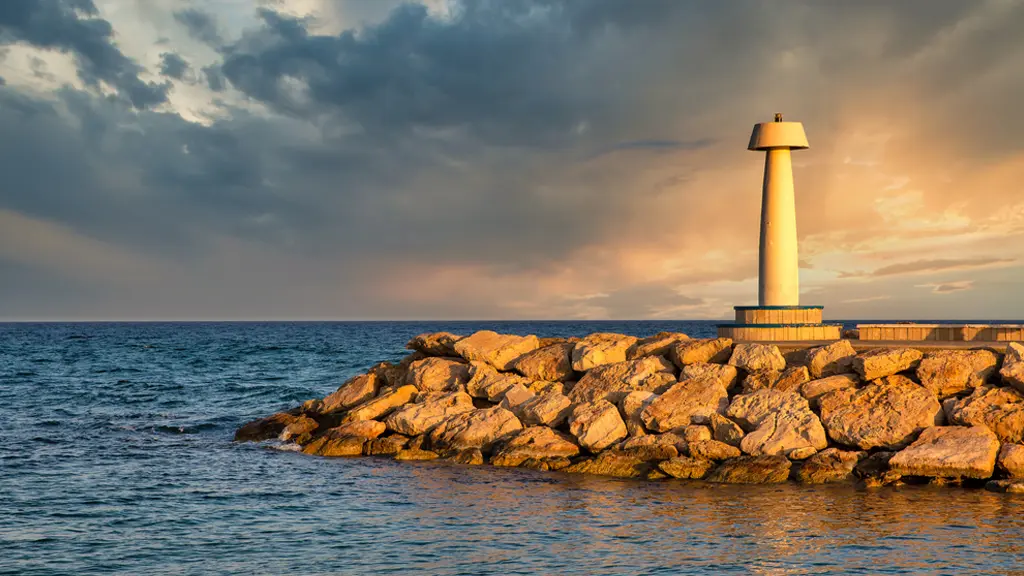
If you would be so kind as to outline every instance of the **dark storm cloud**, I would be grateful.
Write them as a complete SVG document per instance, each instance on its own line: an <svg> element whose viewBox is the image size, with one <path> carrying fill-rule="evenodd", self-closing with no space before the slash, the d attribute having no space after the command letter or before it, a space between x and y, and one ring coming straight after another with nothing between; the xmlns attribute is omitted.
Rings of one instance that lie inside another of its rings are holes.
<svg viewBox="0 0 1024 576"><path fill-rule="evenodd" d="M190 36L200 41L213 47L217 47L224 43L215 18L209 13L199 9L193 8L189 8L174 12L174 18L188 30Z"/></svg>
<svg viewBox="0 0 1024 576"><path fill-rule="evenodd" d="M0 43L25 42L42 48L59 50L73 54L78 64L79 77L87 84L96 85L100 80L116 88L137 108L146 108L165 102L170 85L143 82L138 76L142 69L113 44L113 30L109 22L98 17L98 12L92 0L4 0L0 5Z"/></svg>
<svg viewBox="0 0 1024 576"><path fill-rule="evenodd" d="M161 53L160 73L168 77L182 81L190 70L190 64L179 55L174 53Z"/></svg>
<svg viewBox="0 0 1024 576"><path fill-rule="evenodd" d="M223 75L218 66L210 66L208 67L203 67L202 70L203 74L206 79L207 85L210 90L216 92L222 92L226 87L226 80Z"/></svg>

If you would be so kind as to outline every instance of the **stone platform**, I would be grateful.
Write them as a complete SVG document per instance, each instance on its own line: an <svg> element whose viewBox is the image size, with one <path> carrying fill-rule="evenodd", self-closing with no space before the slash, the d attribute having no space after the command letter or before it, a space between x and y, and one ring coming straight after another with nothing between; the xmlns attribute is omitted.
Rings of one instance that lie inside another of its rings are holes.
<svg viewBox="0 0 1024 576"><path fill-rule="evenodd" d="M735 306L735 323L718 325L718 336L739 341L793 341L816 340L837 340L841 337L842 324L826 324L822 322L822 306Z"/></svg>

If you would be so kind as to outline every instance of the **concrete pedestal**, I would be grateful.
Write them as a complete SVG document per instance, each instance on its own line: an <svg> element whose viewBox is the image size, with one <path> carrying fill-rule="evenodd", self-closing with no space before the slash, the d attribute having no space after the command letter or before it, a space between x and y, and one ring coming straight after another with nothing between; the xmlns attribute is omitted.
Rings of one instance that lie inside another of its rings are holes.
<svg viewBox="0 0 1024 576"><path fill-rule="evenodd" d="M842 324L827 324L822 322L822 306L797 306L735 306L736 322L731 324L722 324L718 326L718 336L730 338L737 341L790 341L835 340L841 338Z"/></svg>

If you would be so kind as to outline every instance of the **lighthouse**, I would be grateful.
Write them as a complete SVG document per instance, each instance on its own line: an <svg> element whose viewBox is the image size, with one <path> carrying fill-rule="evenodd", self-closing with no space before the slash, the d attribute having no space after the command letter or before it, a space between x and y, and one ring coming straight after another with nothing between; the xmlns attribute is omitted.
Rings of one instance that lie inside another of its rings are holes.
<svg viewBox="0 0 1024 576"><path fill-rule="evenodd" d="M783 121L783 114L775 114L773 121L755 124L749 141L748 150L764 153L764 172L762 185L758 277L758 306L735 306L736 323L719 325L719 336L749 341L806 340L832 340L840 338L841 324L822 324L822 306L801 306L799 302L799 265L796 220L796 206L791 151L808 149L809 145L803 126L800 122Z"/></svg>

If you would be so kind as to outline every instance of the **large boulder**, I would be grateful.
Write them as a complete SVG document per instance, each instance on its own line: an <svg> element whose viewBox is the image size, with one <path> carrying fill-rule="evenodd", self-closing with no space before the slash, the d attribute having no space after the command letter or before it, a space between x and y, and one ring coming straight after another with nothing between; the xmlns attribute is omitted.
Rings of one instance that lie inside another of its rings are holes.
<svg viewBox="0 0 1024 576"><path fill-rule="evenodd" d="M879 348L870 350L860 354L853 360L852 367L865 381L869 381L903 372L917 367L923 355L921 351L911 348Z"/></svg>
<svg viewBox="0 0 1024 576"><path fill-rule="evenodd" d="M674 368L667 360L660 356L648 356L636 360L604 364L591 369L581 378L567 395L574 403L605 399L617 404L627 393L637 390L658 392L666 389L676 382Z"/></svg>
<svg viewBox="0 0 1024 576"><path fill-rule="evenodd" d="M732 353L733 340L727 338L717 338L713 339L694 339L681 341L673 346L669 354L669 359L680 368L692 363L713 363L722 364L728 361Z"/></svg>
<svg viewBox="0 0 1024 576"><path fill-rule="evenodd" d="M475 361L470 364L469 373L470 377L466 385L466 390L472 397L486 399L491 402L500 402L507 391L517 384L529 388L532 383L529 379L515 374L500 372L487 363Z"/></svg>
<svg viewBox="0 0 1024 576"><path fill-rule="evenodd" d="M710 415L714 413L724 413L729 403L727 391L716 378L696 378L683 381L673 386L642 409L640 417L645 427L650 431L665 432L694 423L698 424L708 422Z"/></svg>
<svg viewBox="0 0 1024 576"><path fill-rule="evenodd" d="M542 425L554 428L560 426L568 416L573 404L566 396L559 392L554 391L543 394L536 395L519 406L516 412L525 426L533 426Z"/></svg>
<svg viewBox="0 0 1024 576"><path fill-rule="evenodd" d="M807 399L812 409L819 409L819 400L827 394L836 390L856 388L859 382L858 378L852 374L842 374L819 379L812 380L800 386L800 394Z"/></svg>
<svg viewBox="0 0 1024 576"><path fill-rule="evenodd" d="M807 484L817 484L846 481L852 479L854 470L860 460L866 456L866 452L854 451L845 451L834 448L828 448L812 456L802 464L796 474L796 481Z"/></svg>
<svg viewBox="0 0 1024 576"><path fill-rule="evenodd" d="M824 346L815 348L808 351L806 356L808 369L812 378L817 379L829 376L850 372L856 353L851 344L848 340L840 340Z"/></svg>
<svg viewBox="0 0 1024 576"><path fill-rule="evenodd" d="M791 465L790 460L782 456L740 456L721 463L705 477L706 481L721 483L750 484L782 483L788 480Z"/></svg>
<svg viewBox="0 0 1024 576"><path fill-rule="evenodd" d="M458 389L467 383L469 379L469 364L448 358L432 357L413 362L410 366L406 378L406 384L415 385L419 391L445 391Z"/></svg>
<svg viewBox="0 0 1024 576"><path fill-rule="evenodd" d="M620 410L627 428L628 434L632 437L644 436L648 432L644 429L641 417L642 410L659 396L653 392L641 391L634 391L623 397L619 404Z"/></svg>
<svg viewBox="0 0 1024 576"><path fill-rule="evenodd" d="M773 370L762 370L748 373L743 380L741 390L742 394L748 394L761 389L772 389L782 391L786 391L798 389L810 379L808 370L806 366L800 365L796 366L789 366L781 372Z"/></svg>
<svg viewBox="0 0 1024 576"><path fill-rule="evenodd" d="M648 478L655 469L653 465L633 455L614 450L609 450L598 455L578 462L564 469L565 472L609 476L623 478Z"/></svg>
<svg viewBox="0 0 1024 576"><path fill-rule="evenodd" d="M1008 478L1024 478L1024 445L1020 444L1003 444L997 458L997 466Z"/></svg>
<svg viewBox="0 0 1024 576"><path fill-rule="evenodd" d="M839 389L820 398L821 419L831 439L838 443L866 450L877 448L900 449L912 442L919 432L928 427L943 424L943 410L933 394L904 376L894 375L877 380L860 389Z"/></svg>
<svg viewBox="0 0 1024 576"><path fill-rule="evenodd" d="M447 332L438 332L434 333L426 333L418 335L413 338L406 344L406 348L420 352L429 356L454 356L458 355L455 349L455 344L463 337Z"/></svg>
<svg viewBox="0 0 1024 576"><path fill-rule="evenodd" d="M363 449L363 454L369 456L395 456L408 445L409 441L408 437L401 435L390 435L376 438L365 443Z"/></svg>
<svg viewBox="0 0 1024 576"><path fill-rule="evenodd" d="M768 344L752 343L734 345L728 364L748 372L766 370L783 371L786 367L786 361L777 346Z"/></svg>
<svg viewBox="0 0 1024 576"><path fill-rule="evenodd" d="M683 333L665 332L659 332L659 333L649 337L641 339L632 345L626 352L626 359L631 360L648 356L668 356L671 352L672 348L678 343L685 340L689 340L689 336Z"/></svg>
<svg viewBox="0 0 1024 576"><path fill-rule="evenodd" d="M822 450L828 446L828 440L821 422L810 408L806 399L794 392L782 392L774 390L761 390L748 395L739 395L734 398L726 414L749 431L740 441L740 450L751 455L790 455L793 451Z"/></svg>
<svg viewBox="0 0 1024 576"><path fill-rule="evenodd" d="M512 467L520 466L525 461L531 459L541 460L547 458L571 458L579 455L579 447L566 435L544 426L535 426L521 430L510 438L502 446L497 449L491 459L491 464L495 466Z"/></svg>
<svg viewBox="0 0 1024 576"><path fill-rule="evenodd" d="M404 360L397 364L389 362L382 362L377 364L370 369L368 373L373 374L378 378L380 385L380 390L385 388L393 390L405 384L409 368L414 361L421 359L422 353L416 352L408 356L408 361Z"/></svg>
<svg viewBox="0 0 1024 576"><path fill-rule="evenodd" d="M890 469L903 476L990 478L993 473L1000 446L999 441L993 432L984 426L965 427L955 426L934 426L924 430L915 442L892 457L889 462Z"/></svg>
<svg viewBox="0 0 1024 576"><path fill-rule="evenodd" d="M1013 387L1019 391L1024 392L1024 344L1016 342L1010 342L1007 347L1002 367L1000 371L1000 376L1003 382L1008 385Z"/></svg>
<svg viewBox="0 0 1024 576"><path fill-rule="evenodd" d="M354 408L344 417L343 422L351 422L363 420L375 420L387 415L399 407L411 402L416 396L418 392L415 386L405 385L391 392L385 393Z"/></svg>
<svg viewBox="0 0 1024 576"><path fill-rule="evenodd" d="M267 417L252 421L245 424L236 431L234 438L235 441L261 441L276 438L290 425L299 420L301 416L295 414L284 412L280 412Z"/></svg>
<svg viewBox="0 0 1024 576"><path fill-rule="evenodd" d="M538 348L539 344L538 338L534 335L523 336L499 334L489 330L482 330L475 333L458 341L454 344L455 353L469 361L485 362L499 370L506 371L512 370L515 361L521 356Z"/></svg>
<svg viewBox="0 0 1024 576"><path fill-rule="evenodd" d="M635 337L612 333L592 333L576 343L572 353L572 368L579 372L584 372L601 365L626 361L626 351L639 339Z"/></svg>
<svg viewBox="0 0 1024 576"><path fill-rule="evenodd" d="M675 434L661 434L659 435L648 435L629 438L618 445L618 449L623 452L649 462L661 461L676 457L679 453L678 445L681 439Z"/></svg>
<svg viewBox="0 0 1024 576"><path fill-rule="evenodd" d="M488 409L477 409L456 415L444 421L433 429L430 434L430 446L436 451L459 451L469 448L478 448L483 452L489 452L495 443L522 429L522 425L512 412L496 406Z"/></svg>
<svg viewBox="0 0 1024 576"><path fill-rule="evenodd" d="M1024 394L1012 388L987 386L977 387L972 394L966 398L946 400L944 407L951 424L963 426L988 426L1003 443L1021 443L1024 439Z"/></svg>
<svg viewBox="0 0 1024 576"><path fill-rule="evenodd" d="M328 414L344 411L363 403L375 397L382 385L376 373L359 374L351 378L343 384L334 392L324 398L319 405L319 413Z"/></svg>
<svg viewBox="0 0 1024 576"><path fill-rule="evenodd" d="M571 343L556 343L526 353L518 358L513 364L513 369L524 376L534 380L555 382L572 380L575 373L572 366L572 354L575 344Z"/></svg>
<svg viewBox="0 0 1024 576"><path fill-rule="evenodd" d="M711 470L715 464L708 460L683 456L679 456L659 463L658 468L664 473L671 477L679 479L703 479Z"/></svg>
<svg viewBox="0 0 1024 576"><path fill-rule="evenodd" d="M303 447L303 453L328 457L359 456L363 454L363 447L366 442L376 438L385 432L385 425L381 422L370 420L363 420L346 423L329 430Z"/></svg>
<svg viewBox="0 0 1024 576"><path fill-rule="evenodd" d="M384 421L388 429L403 435L414 436L427 433L442 422L456 415L474 410L473 399L467 394L459 391L449 393L432 400L422 403L409 404L390 414Z"/></svg>
<svg viewBox="0 0 1024 576"><path fill-rule="evenodd" d="M591 452L596 453L620 441L626 437L628 432L617 408L611 403L606 400L601 399L595 401L578 404L572 410L569 416L569 430L577 438L579 445Z"/></svg>
<svg viewBox="0 0 1024 576"><path fill-rule="evenodd" d="M714 440L702 440L688 443L688 452L690 456L695 458L714 461L725 460L741 456L741 451L737 448L726 443Z"/></svg>
<svg viewBox="0 0 1024 576"><path fill-rule="evenodd" d="M500 402L501 407L514 413L517 417L521 419L521 407L537 396L528 388L521 384L516 384L507 390L504 394Z"/></svg>
<svg viewBox="0 0 1024 576"><path fill-rule="evenodd" d="M282 441L296 440L300 443L319 427L319 422L303 414L298 417L284 428L278 437Z"/></svg>
<svg viewBox="0 0 1024 576"><path fill-rule="evenodd" d="M713 439L728 444L732 446L739 447L742 440L745 434L744 430L736 423L727 417L717 413L713 413L708 420L711 427Z"/></svg>
<svg viewBox="0 0 1024 576"><path fill-rule="evenodd" d="M683 367L679 379L680 382L696 380L713 381L729 391L735 387L738 380L739 372L735 366L711 363L692 363Z"/></svg>
<svg viewBox="0 0 1024 576"><path fill-rule="evenodd" d="M996 354L988 350L941 350L927 353L917 367L916 374L922 385L941 399L967 393L984 384L997 368L998 358Z"/></svg>

